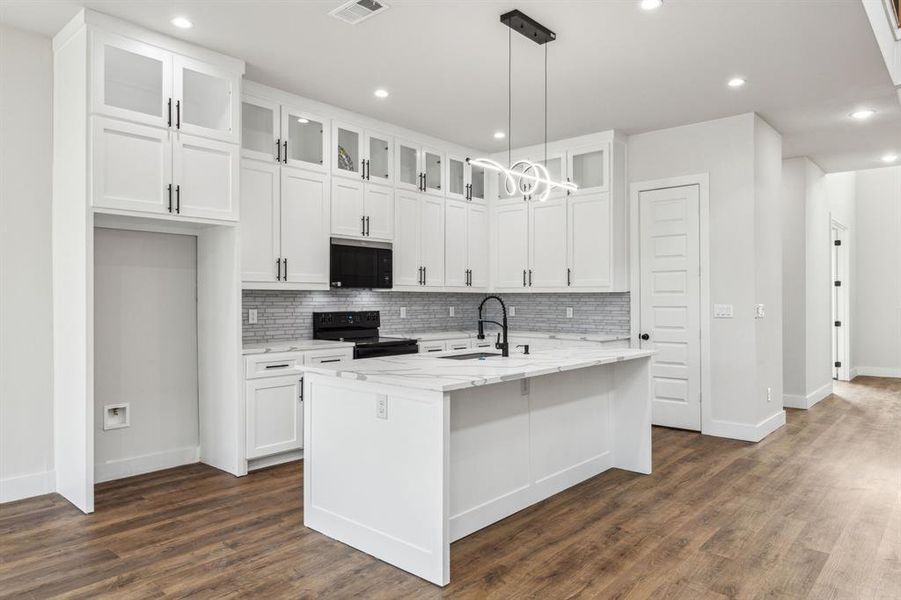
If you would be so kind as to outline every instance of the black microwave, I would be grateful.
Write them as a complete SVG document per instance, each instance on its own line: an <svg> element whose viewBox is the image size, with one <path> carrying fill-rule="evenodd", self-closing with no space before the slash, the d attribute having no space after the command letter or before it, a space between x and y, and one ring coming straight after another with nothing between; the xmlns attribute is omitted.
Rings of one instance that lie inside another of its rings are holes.
<svg viewBox="0 0 901 600"><path fill-rule="evenodd" d="M330 285L334 288L372 288L377 289L392 288L393 282L393 261L391 245L386 243L332 239L330 254Z"/></svg>

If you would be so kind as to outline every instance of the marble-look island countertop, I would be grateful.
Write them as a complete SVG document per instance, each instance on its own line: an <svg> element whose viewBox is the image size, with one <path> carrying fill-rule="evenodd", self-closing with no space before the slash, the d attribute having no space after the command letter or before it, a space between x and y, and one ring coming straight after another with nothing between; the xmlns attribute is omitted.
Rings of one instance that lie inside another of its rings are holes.
<svg viewBox="0 0 901 600"><path fill-rule="evenodd" d="M508 333L511 338L516 337L541 338L563 340L599 342L627 341L631 338L628 334L580 333L559 333L515 330ZM381 333L385 336L413 338L423 342L468 338L475 339L476 331L391 331ZM497 330L489 326L489 333L496 333Z"/></svg>
<svg viewBox="0 0 901 600"><path fill-rule="evenodd" d="M655 352L647 350L595 347L542 349L529 354L515 353L506 358L499 355L481 359L453 360L440 357L477 352L472 349L436 354L423 354L392 356L357 360L350 363L340 363L305 367L305 372L340 378L429 391L445 392L540 376L560 372L593 367L652 356Z"/></svg>
<svg viewBox="0 0 901 600"><path fill-rule="evenodd" d="M243 349L243 354L248 355L281 352L296 352L335 349L353 348L354 344L352 342L312 339L299 340L275 341L263 343L258 343L244 344Z"/></svg>

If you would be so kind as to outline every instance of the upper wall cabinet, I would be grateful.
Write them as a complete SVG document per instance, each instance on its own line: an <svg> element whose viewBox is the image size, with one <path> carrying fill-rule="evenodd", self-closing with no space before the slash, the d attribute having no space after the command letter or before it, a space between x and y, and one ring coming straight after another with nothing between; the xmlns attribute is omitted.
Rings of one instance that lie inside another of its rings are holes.
<svg viewBox="0 0 901 600"><path fill-rule="evenodd" d="M242 157L265 161L272 161L289 166L324 172L328 169L328 141L327 120L323 117L312 114L298 107L282 105L275 101L246 95L241 102L242 122Z"/></svg>
<svg viewBox="0 0 901 600"><path fill-rule="evenodd" d="M333 174L356 178L367 182L385 185L394 185L394 166L392 141L390 137L379 132L367 131L353 125L337 122L333 123Z"/></svg>
<svg viewBox="0 0 901 600"><path fill-rule="evenodd" d="M609 144L597 144L570 149L566 154L567 180L576 184L579 188L574 194L591 193L609 191L609 174L610 148Z"/></svg>
<svg viewBox="0 0 901 600"><path fill-rule="evenodd" d="M240 83L240 74L135 40L99 30L92 30L92 109L94 113L160 127L170 128L194 135L235 143L239 141L238 120L238 95Z"/></svg>
<svg viewBox="0 0 901 600"><path fill-rule="evenodd" d="M395 147L397 180L396 185L399 189L403 189L429 193L438 196L445 196L445 155L438 150L421 146L413 142L398 140Z"/></svg>

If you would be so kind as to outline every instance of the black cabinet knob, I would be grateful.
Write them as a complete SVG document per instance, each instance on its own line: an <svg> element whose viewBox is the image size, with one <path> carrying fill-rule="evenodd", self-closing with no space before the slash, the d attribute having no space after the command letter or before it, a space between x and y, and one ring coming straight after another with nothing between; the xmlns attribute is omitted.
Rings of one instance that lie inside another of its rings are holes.
<svg viewBox="0 0 901 600"><path fill-rule="evenodd" d="M646 333L640 335L640 338L645 341L650 339L650 335Z"/></svg>

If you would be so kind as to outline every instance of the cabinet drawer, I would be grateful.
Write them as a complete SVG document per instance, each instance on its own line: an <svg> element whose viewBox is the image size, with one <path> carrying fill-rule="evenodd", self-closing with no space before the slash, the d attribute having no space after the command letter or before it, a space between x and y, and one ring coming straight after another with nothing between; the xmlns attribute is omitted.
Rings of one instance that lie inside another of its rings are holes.
<svg viewBox="0 0 901 600"><path fill-rule="evenodd" d="M245 357L245 379L251 379L289 375L301 375L304 362L304 352L287 352L285 353L270 353Z"/></svg>
<svg viewBox="0 0 901 600"><path fill-rule="evenodd" d="M469 339L463 339L459 340L450 340L446 342L446 348L448 351L455 350L459 350L468 349L472 347Z"/></svg>
<svg viewBox="0 0 901 600"><path fill-rule="evenodd" d="M306 353L305 364L309 365L326 364L345 362L353 360L353 349L335 349L324 351L312 351Z"/></svg>
<svg viewBox="0 0 901 600"><path fill-rule="evenodd" d="M421 342L419 345L420 353L427 353L442 352L446 350L445 342L441 341L436 342Z"/></svg>

